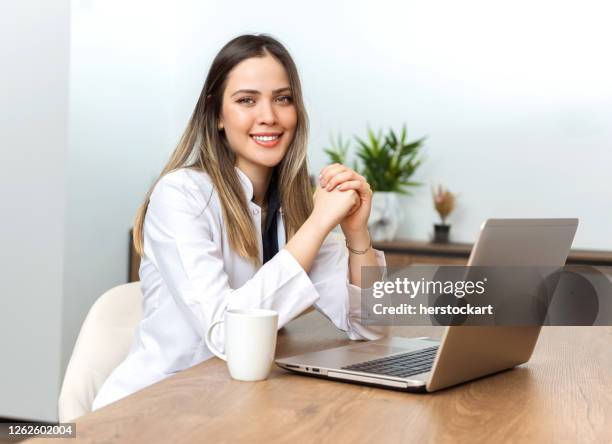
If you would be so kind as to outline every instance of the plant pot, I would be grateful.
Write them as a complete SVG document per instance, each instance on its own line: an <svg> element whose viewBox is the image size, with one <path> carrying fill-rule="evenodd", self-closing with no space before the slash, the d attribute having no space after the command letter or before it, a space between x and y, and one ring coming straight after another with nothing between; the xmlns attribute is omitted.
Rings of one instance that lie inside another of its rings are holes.
<svg viewBox="0 0 612 444"><path fill-rule="evenodd" d="M368 227L371 237L373 241L390 241L394 239L399 228L402 217L401 206L400 206L398 193L394 192L387 192L379 191L373 193L372 200L372 207Z"/></svg>
<svg viewBox="0 0 612 444"><path fill-rule="evenodd" d="M433 242L438 243L448 243L449 239L450 225L446 224L434 224L434 235Z"/></svg>

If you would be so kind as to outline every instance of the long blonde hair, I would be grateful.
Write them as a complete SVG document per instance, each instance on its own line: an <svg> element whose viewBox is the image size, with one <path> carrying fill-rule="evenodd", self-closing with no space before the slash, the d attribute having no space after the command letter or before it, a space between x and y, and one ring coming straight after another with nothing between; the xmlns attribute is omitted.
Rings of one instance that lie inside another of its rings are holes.
<svg viewBox="0 0 612 444"><path fill-rule="evenodd" d="M224 135L218 128L222 105L222 99L228 75L237 64L246 59L270 54L284 66L288 76L297 117L297 121L294 138L281 162L277 165L278 183L287 238L292 237L312 211L313 203L307 167L307 148L308 118L303 102L301 86L296 66L288 52L280 42L268 35L242 35L232 40L223 47L213 61L194 111L178 144L157 180L149 190L144 201L137 211L133 231L134 247L140 256L144 255L143 226L151 195L156 184L165 174L182 167L189 167L206 172L210 177L221 203L230 245L240 255L259 264L259 244L240 181L234 167L235 156Z"/></svg>

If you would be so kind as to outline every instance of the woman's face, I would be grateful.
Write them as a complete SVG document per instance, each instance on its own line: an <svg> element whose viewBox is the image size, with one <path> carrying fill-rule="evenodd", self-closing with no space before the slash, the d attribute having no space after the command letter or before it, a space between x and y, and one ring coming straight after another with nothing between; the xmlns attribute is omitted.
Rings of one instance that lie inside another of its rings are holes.
<svg viewBox="0 0 612 444"><path fill-rule="evenodd" d="M224 91L220 121L230 146L237 156L236 165L243 171L254 172L273 167L280 163L293 139L297 122L297 113L293 103L289 80L285 69L276 59L269 55L247 59L235 66L228 76L226 87Z"/></svg>

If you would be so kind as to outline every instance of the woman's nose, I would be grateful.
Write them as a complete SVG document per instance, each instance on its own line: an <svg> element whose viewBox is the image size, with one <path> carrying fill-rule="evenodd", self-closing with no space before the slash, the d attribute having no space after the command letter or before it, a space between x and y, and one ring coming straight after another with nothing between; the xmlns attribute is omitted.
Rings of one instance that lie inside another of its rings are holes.
<svg viewBox="0 0 612 444"><path fill-rule="evenodd" d="M260 104L261 104L258 118L260 124L265 124L270 125L275 123L276 118L274 110L272 103L265 101L261 101Z"/></svg>

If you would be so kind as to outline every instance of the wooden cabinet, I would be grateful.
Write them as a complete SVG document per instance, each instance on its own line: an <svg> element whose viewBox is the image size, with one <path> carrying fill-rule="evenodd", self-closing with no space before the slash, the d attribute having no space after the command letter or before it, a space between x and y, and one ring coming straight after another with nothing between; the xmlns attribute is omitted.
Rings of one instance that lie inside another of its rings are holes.
<svg viewBox="0 0 612 444"><path fill-rule="evenodd" d="M403 266L417 264L456 265L466 265L472 248L472 244L458 243L438 244L430 242L402 240L374 243L374 248L384 251L388 266ZM571 250L566 263L599 266L612 266L612 252L608 251L578 250Z"/></svg>
<svg viewBox="0 0 612 444"><path fill-rule="evenodd" d="M389 242L378 242L374 243L374 248L385 252L386 261L388 266L401 266L421 264L444 265L466 265L472 246L469 244L439 244L428 242L424 242L404 240L398 240Z"/></svg>
<svg viewBox="0 0 612 444"><path fill-rule="evenodd" d="M140 257L134 248L133 235L133 231L130 229L129 238L130 239L129 243L128 282L134 282L139 281Z"/></svg>
<svg viewBox="0 0 612 444"><path fill-rule="evenodd" d="M459 243L439 244L430 242L403 240L387 242L374 242L374 248L384 251L388 266L398 267L417 264L446 265L466 265L472 248L472 244ZM612 266L612 251L571 250L566 264L581 264L599 266ZM130 237L128 282L133 282L139 280L139 272L140 258L134 249L130 231Z"/></svg>

